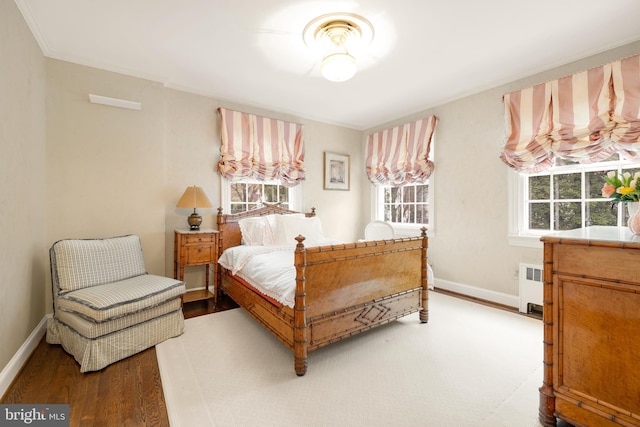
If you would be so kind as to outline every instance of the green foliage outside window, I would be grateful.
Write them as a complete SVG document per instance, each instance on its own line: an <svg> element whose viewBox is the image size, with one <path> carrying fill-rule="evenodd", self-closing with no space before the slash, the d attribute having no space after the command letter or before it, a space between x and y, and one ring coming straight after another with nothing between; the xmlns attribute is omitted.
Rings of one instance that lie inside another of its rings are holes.
<svg viewBox="0 0 640 427"><path fill-rule="evenodd" d="M613 203L611 199L602 195L604 177L609 170L616 170L633 174L639 170L637 164L632 167L622 167L619 162L608 161L602 164L602 169L593 170L593 164L586 167L574 164L545 174L527 176L527 208L528 226L530 230L548 230L553 231L566 230L596 225L613 226L625 225L628 218L627 210L624 204Z"/></svg>

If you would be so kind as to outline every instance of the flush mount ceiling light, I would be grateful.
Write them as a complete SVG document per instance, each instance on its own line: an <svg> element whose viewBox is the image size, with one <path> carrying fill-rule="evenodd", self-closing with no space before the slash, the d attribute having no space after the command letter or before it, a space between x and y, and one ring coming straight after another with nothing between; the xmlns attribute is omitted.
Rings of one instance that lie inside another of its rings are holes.
<svg viewBox="0 0 640 427"><path fill-rule="evenodd" d="M304 29L303 38L308 47L322 51L323 57L321 64L321 73L328 80L335 82L345 81L353 77L357 69L355 54L371 43L374 33L371 23L361 16L349 13L336 13L323 15L311 21Z"/></svg>

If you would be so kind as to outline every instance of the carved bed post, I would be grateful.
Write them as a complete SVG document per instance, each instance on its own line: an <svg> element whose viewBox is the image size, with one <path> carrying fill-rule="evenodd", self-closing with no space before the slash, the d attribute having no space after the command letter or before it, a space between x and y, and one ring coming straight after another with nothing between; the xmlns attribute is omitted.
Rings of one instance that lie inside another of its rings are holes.
<svg viewBox="0 0 640 427"><path fill-rule="evenodd" d="M543 375L543 384L539 389L540 396L539 415L539 420L542 425L547 426L556 426L555 407L555 399L553 389L553 331L554 327L553 304L553 245L544 241L543 298L543 361L544 368Z"/></svg>
<svg viewBox="0 0 640 427"><path fill-rule="evenodd" d="M421 242L422 250L421 248L422 254L421 258L422 260L422 272L421 283L422 287L421 294L421 309L419 315L421 323L427 323L429 315L429 309L428 305L429 301L428 280L428 265L427 250L428 246L427 229L422 226L421 231L422 244Z"/></svg>
<svg viewBox="0 0 640 427"><path fill-rule="evenodd" d="M218 246L217 250L218 258L220 257L223 251L224 246L223 245L224 241L223 224L226 222L223 213L223 208L219 206L217 217L217 229L219 232ZM214 289L215 295L215 302L220 295L220 285L222 282L222 269L219 265L216 269L215 285ZM218 259L215 260L217 265Z"/></svg>
<svg viewBox="0 0 640 427"><path fill-rule="evenodd" d="M217 219L217 228L220 232L219 237L219 243L218 254L221 255L224 247L223 242L224 236L222 232L224 228L224 226L223 226L226 222L225 216L223 214L223 208L219 206L218 210Z"/></svg>
<svg viewBox="0 0 640 427"><path fill-rule="evenodd" d="M306 251L303 242L306 239L300 235L296 239L297 243L295 251L296 285L294 312L294 365L295 371L298 376L302 376L306 373L307 367L308 346L306 310L306 279L305 275L306 257Z"/></svg>

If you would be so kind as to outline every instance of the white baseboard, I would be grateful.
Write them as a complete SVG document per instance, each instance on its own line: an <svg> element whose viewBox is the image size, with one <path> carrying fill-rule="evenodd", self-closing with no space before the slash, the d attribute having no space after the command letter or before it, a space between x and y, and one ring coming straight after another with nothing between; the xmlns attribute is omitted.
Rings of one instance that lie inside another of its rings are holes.
<svg viewBox="0 0 640 427"><path fill-rule="evenodd" d="M46 331L47 322L51 315L46 315L40 322L9 362L0 373L0 397L4 395L21 369L24 365L31 354L39 344Z"/></svg>
<svg viewBox="0 0 640 427"><path fill-rule="evenodd" d="M492 302L504 305L511 307L518 308L520 301L518 296L503 293L476 287L446 280L435 278L434 281L434 286L441 289Z"/></svg>

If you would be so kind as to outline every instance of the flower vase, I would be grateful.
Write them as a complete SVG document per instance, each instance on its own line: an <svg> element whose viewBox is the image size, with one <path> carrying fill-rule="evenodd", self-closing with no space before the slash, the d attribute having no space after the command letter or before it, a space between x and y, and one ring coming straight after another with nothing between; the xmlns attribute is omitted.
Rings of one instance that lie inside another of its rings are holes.
<svg viewBox="0 0 640 427"><path fill-rule="evenodd" d="M631 232L635 234L640 234L640 202L629 202L627 204L628 214L629 212L628 226Z"/></svg>

